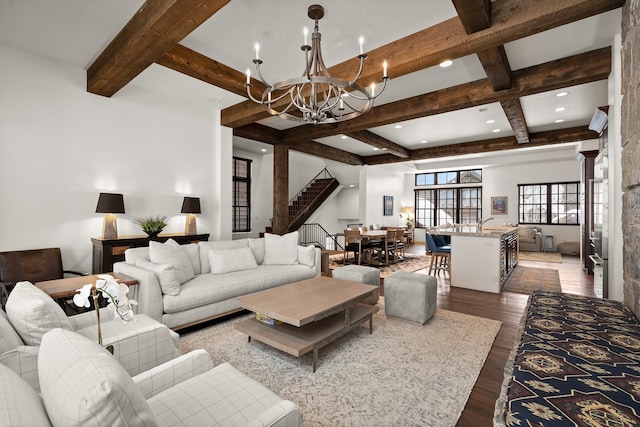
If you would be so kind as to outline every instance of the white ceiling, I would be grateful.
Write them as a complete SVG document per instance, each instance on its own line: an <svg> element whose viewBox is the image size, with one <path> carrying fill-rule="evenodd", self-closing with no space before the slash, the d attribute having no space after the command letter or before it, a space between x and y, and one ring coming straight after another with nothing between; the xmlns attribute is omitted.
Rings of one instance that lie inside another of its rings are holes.
<svg viewBox="0 0 640 427"><path fill-rule="evenodd" d="M312 22L307 16L307 7L312 3L295 0L233 0L182 41L184 45L243 73L251 65L256 41L261 45L262 70L267 80L276 81L301 74L304 64L300 46L303 42L302 27L312 27ZM0 0L0 42L85 70L141 6L144 0ZM365 52L456 16L456 12L451 0L404 0L397 2L378 0L324 0L325 17L319 22L325 63L330 66L356 56L358 52L358 36L365 37ZM498 103L403 122L400 130L390 125L375 128L371 131L411 150L421 148L514 135L502 110ZM511 66L515 70L611 45L615 34L620 33L620 9L518 40L504 46ZM568 88L568 96L557 98L554 93L543 93L520 98L529 130L537 132L588 124L595 108L607 104L607 83L603 81ZM389 64L390 80L386 90L375 102L380 104L484 78L485 73L477 57L472 55L455 60L452 66L446 69L436 66L403 77L393 78L393 62ZM244 98L154 64L129 85L185 98L184 102L204 103L223 108L242 102ZM354 140L333 136L318 142L360 155L381 154L370 146ZM236 144L244 150L256 151L269 146L239 139ZM262 122L282 130L295 124L276 118ZM381 64L367 64L366 67L381 67ZM558 107L565 107L563 112L554 111ZM556 146L545 150L559 150Z"/></svg>

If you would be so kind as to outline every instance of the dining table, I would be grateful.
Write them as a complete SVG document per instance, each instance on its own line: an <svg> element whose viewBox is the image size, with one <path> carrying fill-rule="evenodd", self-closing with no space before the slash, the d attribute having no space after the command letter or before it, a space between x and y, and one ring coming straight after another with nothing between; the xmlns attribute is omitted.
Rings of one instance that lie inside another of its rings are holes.
<svg viewBox="0 0 640 427"><path fill-rule="evenodd" d="M384 241L383 247L386 254L386 265L390 264L389 263L388 258L388 253L387 246L388 248L387 234L387 230L369 230L365 231L362 231L361 234L362 237L370 240L371 241ZM382 264L382 259L378 259L378 264ZM373 261L373 257L371 257L371 261Z"/></svg>

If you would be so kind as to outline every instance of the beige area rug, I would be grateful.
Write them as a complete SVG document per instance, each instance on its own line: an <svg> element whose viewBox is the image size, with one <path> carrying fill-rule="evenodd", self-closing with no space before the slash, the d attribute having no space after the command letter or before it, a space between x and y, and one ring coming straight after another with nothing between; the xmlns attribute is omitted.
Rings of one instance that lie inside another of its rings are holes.
<svg viewBox="0 0 640 427"><path fill-rule="evenodd" d="M554 269L525 267L518 265L509 277L503 286L502 291L512 292L526 294L531 294L534 290L552 291L561 292L561 285L558 270Z"/></svg>
<svg viewBox="0 0 640 427"><path fill-rule="evenodd" d="M550 252L530 252L522 251L518 253L519 260L545 262L562 263L562 254L557 252L552 253Z"/></svg>
<svg viewBox="0 0 640 427"><path fill-rule="evenodd" d="M248 342L247 336L235 330L232 324L246 317L244 316L184 335L180 338L180 351L185 352L204 347L211 353L216 364L227 362L268 387L282 397L296 403L301 409L305 427L328 426L425 426L436 427L455 426L502 323L497 321L438 309L436 315L425 325L384 316L384 307L380 304L380 312L374 315L373 334L369 335L367 326L359 327L320 350L317 371L312 373L312 352L297 358L256 341Z"/></svg>
<svg viewBox="0 0 640 427"><path fill-rule="evenodd" d="M392 264L388 266L382 266L372 265L375 267L380 269L380 278L386 278L396 271L404 271L413 272L428 267L430 262L430 257L425 255L406 253L403 261ZM343 266L343 253L330 255L330 263L329 268L332 270Z"/></svg>

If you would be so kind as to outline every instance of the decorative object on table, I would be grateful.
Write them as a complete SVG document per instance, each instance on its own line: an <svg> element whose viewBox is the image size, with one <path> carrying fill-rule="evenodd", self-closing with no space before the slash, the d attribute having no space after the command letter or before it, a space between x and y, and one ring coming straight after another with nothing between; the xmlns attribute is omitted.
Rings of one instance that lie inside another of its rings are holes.
<svg viewBox="0 0 640 427"><path fill-rule="evenodd" d="M84 285L81 289L77 289L77 293L73 297L73 303L79 307L91 308L91 298L96 311L98 334L98 342L102 347L102 336L98 290L102 295L108 302L107 308L113 311L115 320L120 317L125 323L137 319L132 309L132 305L137 305L137 301L128 298L127 294L129 290L129 286L117 282L117 280L110 275L97 275L100 279L96 281L95 286L91 283ZM113 354L114 350L113 345L105 347Z"/></svg>
<svg viewBox="0 0 640 427"><path fill-rule="evenodd" d="M201 214L201 210L200 199L197 197L188 197L184 196L181 212L186 214L185 229L185 235L193 235L197 234L196 227L196 219L195 214Z"/></svg>
<svg viewBox="0 0 640 427"><path fill-rule="evenodd" d="M382 88L377 91L373 82L369 90L357 83L364 68L364 62L367 57L363 50L364 39L360 37L359 69L354 78L347 79L332 77L325 66L321 51L321 36L317 22L324 17L324 8L319 5L311 5L308 9L308 17L315 21L314 30L311 36L311 45L308 44L308 29L304 28L304 43L301 48L305 55L306 67L301 77L295 77L272 84L266 82L261 73L260 66L263 62L259 58L259 44L255 44L255 65L258 79L266 86L260 98L255 98L251 92L252 84L250 71L248 68L246 87L249 98L255 102L264 106L270 114L289 120L314 124L335 123L355 118L371 110L375 99L384 91L388 78L386 60L383 64Z"/></svg>
<svg viewBox="0 0 640 427"><path fill-rule="evenodd" d="M383 196L383 215L385 216L389 216L393 215L393 196L385 196L387 195Z"/></svg>
<svg viewBox="0 0 640 427"><path fill-rule="evenodd" d="M507 215L508 211L508 202L507 204L508 198L505 196L497 196L495 197L491 197L491 215Z"/></svg>
<svg viewBox="0 0 640 427"><path fill-rule="evenodd" d="M401 208L400 218L404 220L406 224L406 227L410 229L414 227L415 223L414 212L414 208L411 206L405 206Z"/></svg>
<svg viewBox="0 0 640 427"><path fill-rule="evenodd" d="M167 225L167 216L149 216L145 217L136 218L134 222L141 226L142 230L151 237L159 235Z"/></svg>
<svg viewBox="0 0 640 427"><path fill-rule="evenodd" d="M123 195L118 193L100 193L95 213L105 213L103 224L102 238L107 239L115 239L118 237L117 228L117 223L115 214L124 214L125 210L124 206Z"/></svg>

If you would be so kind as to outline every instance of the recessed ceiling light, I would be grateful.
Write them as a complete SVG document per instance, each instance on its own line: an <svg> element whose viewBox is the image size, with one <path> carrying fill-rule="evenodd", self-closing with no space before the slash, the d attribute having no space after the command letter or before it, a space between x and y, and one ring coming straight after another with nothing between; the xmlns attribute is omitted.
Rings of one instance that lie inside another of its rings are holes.
<svg viewBox="0 0 640 427"><path fill-rule="evenodd" d="M561 97L565 96L569 94L569 92L563 91L564 92L560 92L555 95L557 97Z"/></svg>
<svg viewBox="0 0 640 427"><path fill-rule="evenodd" d="M395 125L394 127L395 129L399 129L402 128L402 125Z"/></svg>
<svg viewBox="0 0 640 427"><path fill-rule="evenodd" d="M382 148L382 151L386 151L388 149L386 148Z"/></svg>
<svg viewBox="0 0 640 427"><path fill-rule="evenodd" d="M493 129L492 131L493 133L497 133L501 131L501 129Z"/></svg>
<svg viewBox="0 0 640 427"><path fill-rule="evenodd" d="M341 136L341 139L345 139L349 138L345 135Z"/></svg>
<svg viewBox="0 0 640 427"><path fill-rule="evenodd" d="M373 151L377 151L380 149L376 147L375 148L374 146Z"/></svg>
<svg viewBox="0 0 640 427"><path fill-rule="evenodd" d="M349 187L353 188L355 185L354 184L350 184Z"/></svg>
<svg viewBox="0 0 640 427"><path fill-rule="evenodd" d="M267 152L267 149L263 149L265 148L261 149L261 152Z"/></svg>
<svg viewBox="0 0 640 427"><path fill-rule="evenodd" d="M495 120L491 119L486 121L487 124L491 124L495 123Z"/></svg>
<svg viewBox="0 0 640 427"><path fill-rule="evenodd" d="M420 141L422 144L424 144L428 142L427 140L424 140Z"/></svg>
<svg viewBox="0 0 640 427"><path fill-rule="evenodd" d="M557 112L565 111L566 108L564 107L559 107L554 110Z"/></svg>
<svg viewBox="0 0 640 427"><path fill-rule="evenodd" d="M564 122L564 119L559 119L555 120L555 123L560 123Z"/></svg>
<svg viewBox="0 0 640 427"><path fill-rule="evenodd" d="M453 62L450 60L446 60L438 64L441 66L439 67L445 68L451 66Z"/></svg>

